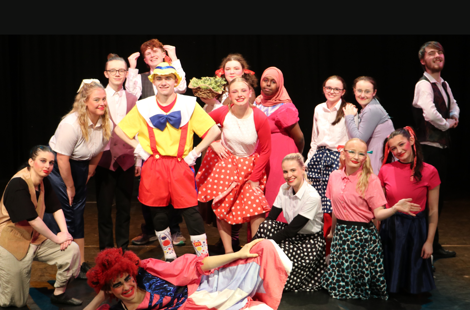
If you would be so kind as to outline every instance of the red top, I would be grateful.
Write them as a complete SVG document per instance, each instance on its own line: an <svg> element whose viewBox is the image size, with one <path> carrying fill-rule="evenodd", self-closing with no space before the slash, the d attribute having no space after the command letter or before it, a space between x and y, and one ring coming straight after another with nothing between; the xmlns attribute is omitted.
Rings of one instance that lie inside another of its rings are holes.
<svg viewBox="0 0 470 310"><path fill-rule="evenodd" d="M271 131L268 119L266 115L262 111L255 107L252 107L254 115L253 116L256 130L258 137L258 146L256 150L260 156L255 165L252 173L250 179L251 181L256 182L260 181L262 174L269 160L271 152ZM212 111L209 114L218 126L219 125L222 129L225 118L229 111L228 106L224 106Z"/></svg>
<svg viewBox="0 0 470 310"><path fill-rule="evenodd" d="M166 113L169 113L174 106L176 102L177 96L175 96L175 98L169 105L163 106L157 101L159 100L156 100L157 104L162 111Z"/></svg>
<svg viewBox="0 0 470 310"><path fill-rule="evenodd" d="M422 177L420 182L410 181L410 177L411 173L410 164L404 164L398 161L382 166L378 176L381 182L382 187L385 187L387 203L386 207L389 208L397 203L399 200L407 198L412 198L412 202L420 205L420 211L411 212L416 214L423 211L426 208L428 192L441 183L440 180L437 169L433 166L423 162L423 167L421 171Z"/></svg>

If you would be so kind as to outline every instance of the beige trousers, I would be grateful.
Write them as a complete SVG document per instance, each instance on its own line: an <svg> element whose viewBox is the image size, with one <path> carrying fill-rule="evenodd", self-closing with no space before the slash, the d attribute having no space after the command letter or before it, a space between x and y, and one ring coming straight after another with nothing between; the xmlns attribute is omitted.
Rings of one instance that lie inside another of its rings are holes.
<svg viewBox="0 0 470 310"><path fill-rule="evenodd" d="M73 241L66 250L61 251L59 245L48 239L38 246L30 244L27 254L20 262L9 252L0 246L0 306L5 307L12 306L21 307L25 306L29 295L29 288L32 264L33 260L38 261L57 266L57 270L55 287L61 287L66 286L69 280L77 277L80 271L80 254L78 245Z"/></svg>

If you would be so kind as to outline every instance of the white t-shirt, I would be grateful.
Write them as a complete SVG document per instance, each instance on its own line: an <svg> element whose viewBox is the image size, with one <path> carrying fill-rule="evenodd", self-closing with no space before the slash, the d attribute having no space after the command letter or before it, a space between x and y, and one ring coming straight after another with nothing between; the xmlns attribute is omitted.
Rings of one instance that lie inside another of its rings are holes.
<svg viewBox="0 0 470 310"><path fill-rule="evenodd" d="M258 142L258 136L254 121L254 112L252 111L250 115L243 119L239 119L236 117L229 111L227 114L223 123L222 140L222 145L230 151L234 155L240 157L247 157L251 155L255 152Z"/></svg>

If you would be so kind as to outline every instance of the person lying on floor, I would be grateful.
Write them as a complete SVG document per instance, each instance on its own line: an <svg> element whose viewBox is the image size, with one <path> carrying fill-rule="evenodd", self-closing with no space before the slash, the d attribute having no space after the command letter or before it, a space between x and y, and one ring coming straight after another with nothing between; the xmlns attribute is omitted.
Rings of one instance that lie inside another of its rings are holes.
<svg viewBox="0 0 470 310"><path fill-rule="evenodd" d="M285 283L292 268L292 263L273 240L257 239L247 244L238 252L222 255L214 256L186 254L169 263L164 261L152 258L141 260L131 251L122 252L120 248L107 249L99 253L96 259L96 266L87 272L88 284L98 293L84 310L128 309L243 309L278 309ZM103 303L107 296L111 302L115 297L119 301L111 306Z"/></svg>

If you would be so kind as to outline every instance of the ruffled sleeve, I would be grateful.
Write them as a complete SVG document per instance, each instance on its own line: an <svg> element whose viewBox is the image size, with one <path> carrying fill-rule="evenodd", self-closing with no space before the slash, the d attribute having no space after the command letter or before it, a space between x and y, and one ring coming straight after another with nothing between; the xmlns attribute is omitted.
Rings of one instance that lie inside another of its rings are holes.
<svg viewBox="0 0 470 310"><path fill-rule="evenodd" d="M199 282L202 275L208 275L212 273L212 271L206 271L202 270L203 260L206 256L197 256L193 254L186 254L179 257L171 263L168 263L161 260L149 258L141 261L141 267L151 274L167 281L177 286L185 286L193 284L199 285Z"/></svg>
<svg viewBox="0 0 470 310"><path fill-rule="evenodd" d="M299 121L299 114L297 108L291 103L285 103L284 105L280 107L278 113L276 113L276 119L275 123L278 128L284 128L289 127L295 124Z"/></svg>

